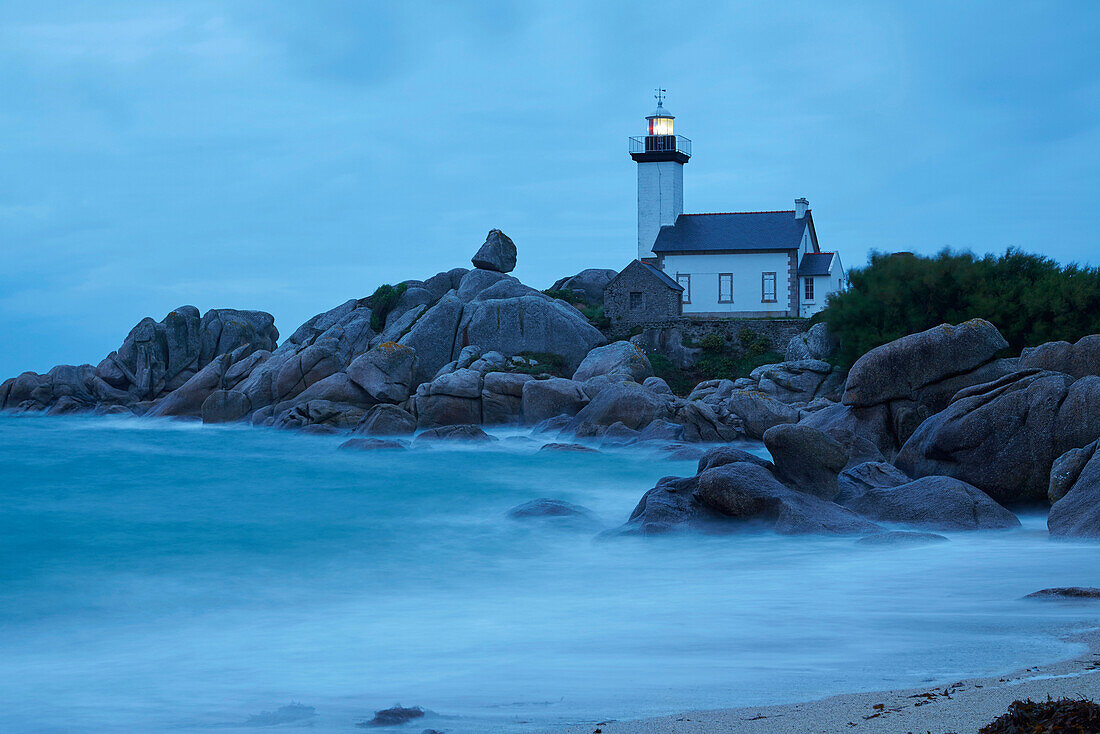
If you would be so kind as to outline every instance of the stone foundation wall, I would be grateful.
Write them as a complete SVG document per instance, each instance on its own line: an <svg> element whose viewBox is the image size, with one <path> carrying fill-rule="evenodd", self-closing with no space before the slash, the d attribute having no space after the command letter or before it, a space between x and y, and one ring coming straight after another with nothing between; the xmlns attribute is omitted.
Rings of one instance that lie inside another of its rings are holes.
<svg viewBox="0 0 1100 734"><path fill-rule="evenodd" d="M747 329L754 333L765 337L771 342L772 350L783 353L792 338L809 329L809 319L791 318L702 319L682 317L674 320L652 322L641 326L646 329L679 329L685 345L697 344L708 334L718 334L722 336L735 354L741 352L740 335L742 330ZM627 339L634 333L640 333L636 326L632 332L618 333L611 335L610 339Z"/></svg>

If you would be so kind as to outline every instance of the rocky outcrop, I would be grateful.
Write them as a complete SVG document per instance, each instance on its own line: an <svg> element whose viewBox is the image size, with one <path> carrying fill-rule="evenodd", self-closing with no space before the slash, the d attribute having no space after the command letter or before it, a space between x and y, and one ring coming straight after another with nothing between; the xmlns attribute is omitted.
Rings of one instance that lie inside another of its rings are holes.
<svg viewBox="0 0 1100 734"><path fill-rule="evenodd" d="M565 368L571 372L576 369L591 349L605 343L607 339L572 306L537 293L524 295L471 301L463 310L457 329L455 348L460 351L462 347L473 344L508 355L524 353L549 353L561 357Z"/></svg>
<svg viewBox="0 0 1100 734"><path fill-rule="evenodd" d="M442 374L430 383L425 383L419 386L415 397L411 402L411 411L417 418L420 428L451 425L478 424L482 423L481 408L482 375L476 371L468 368L464 368L448 373Z"/></svg>
<svg viewBox="0 0 1100 734"><path fill-rule="evenodd" d="M994 382L959 391L946 409L923 422L902 448L895 462L900 469L914 477L938 475L955 477L976 486L1002 504L1042 502L1046 500L1053 462L1070 449L1085 446L1100 437L1100 377L1089 376L1076 380L1064 373L1024 369Z"/></svg>
<svg viewBox="0 0 1100 734"><path fill-rule="evenodd" d="M673 413L671 403L667 398L656 394L633 382L606 386L586 405L577 414L571 426L572 432L580 436L600 435L599 427L608 427L615 423L621 423L631 429L638 430L659 419L669 419Z"/></svg>
<svg viewBox="0 0 1100 734"><path fill-rule="evenodd" d="M1024 599L1061 600L1091 600L1100 599L1100 588L1092 587L1057 587L1043 589L1026 595Z"/></svg>
<svg viewBox="0 0 1100 734"><path fill-rule="evenodd" d="M604 300L604 290L609 282L617 276L617 271L609 269L585 269L575 275L559 279L552 285L551 290L558 291L568 291L581 298L587 303L593 305L601 305Z"/></svg>
<svg viewBox="0 0 1100 734"><path fill-rule="evenodd" d="M763 439L775 463L776 472L788 485L797 490L830 501L836 498L839 491L837 477L848 462L848 452L840 443L820 430L804 425L778 425L765 432Z"/></svg>
<svg viewBox="0 0 1100 734"><path fill-rule="evenodd" d="M1018 527L1020 523L1016 516L998 504L978 488L954 478L941 476L923 478L893 487L871 487L846 502L845 506L862 516L878 522L898 524L921 529L949 531L1003 529Z"/></svg>
<svg viewBox="0 0 1100 734"><path fill-rule="evenodd" d="M352 299L331 310L315 316L302 325L241 383L235 389L247 397L250 414L263 410L259 416L253 415L253 422L261 424L274 423L274 405L292 400L313 384L339 372L343 372L355 357L367 351L374 333L370 326L372 310L362 301Z"/></svg>
<svg viewBox="0 0 1100 734"><path fill-rule="evenodd" d="M472 261L474 267L504 273L508 273L515 269L517 261L517 248L511 239L498 229L493 229L489 233L485 242L473 256Z"/></svg>
<svg viewBox="0 0 1100 734"><path fill-rule="evenodd" d="M835 504L785 486L766 468L751 462L737 462L705 471L699 475L698 498L702 503L731 519L761 521L779 534L865 534L877 529L874 524Z"/></svg>
<svg viewBox="0 0 1100 734"><path fill-rule="evenodd" d="M838 400L844 384L844 375L830 364L820 360L809 359L798 361L791 361L759 367L751 372L748 378L756 383L755 390L788 404L808 403L818 398L825 398L834 402Z"/></svg>
<svg viewBox="0 0 1100 734"><path fill-rule="evenodd" d="M947 542L948 538L934 533L896 530L877 533L860 538L856 543L860 545L890 547L920 545Z"/></svg>
<svg viewBox="0 0 1100 734"><path fill-rule="evenodd" d="M201 416L203 423L222 423L239 421L251 412L251 403L245 394L236 390L226 390L222 389L211 392L201 405Z"/></svg>
<svg viewBox="0 0 1100 734"><path fill-rule="evenodd" d="M274 427L288 429L301 429L313 426L322 426L337 430L351 429L358 424L365 414L366 410L360 406L321 399L314 399L297 403L278 414L271 422Z"/></svg>
<svg viewBox="0 0 1100 734"><path fill-rule="evenodd" d="M257 351L242 357L251 345L244 345L232 353L219 355L181 386L168 394L154 406L146 415L153 417L202 417L205 401L216 391L228 391L233 389L251 374L252 370L269 358L272 353L266 350Z"/></svg>
<svg viewBox="0 0 1100 734"><path fill-rule="evenodd" d="M1048 528L1052 536L1100 538L1100 441L1092 443L1067 458L1064 454L1056 464L1051 476L1051 488L1055 483L1055 472L1059 473L1058 482L1065 492L1052 506L1048 518Z"/></svg>
<svg viewBox="0 0 1100 734"><path fill-rule="evenodd" d="M1067 451L1054 461L1051 469L1047 495L1047 499L1052 505L1064 497L1076 483L1082 471L1096 453L1098 442L1094 442L1084 447L1071 449Z"/></svg>
<svg viewBox="0 0 1100 734"><path fill-rule="evenodd" d="M620 532L627 533L654 534L676 529L697 529L713 532L735 530L741 528L766 528L782 534L865 534L878 531L876 525L835 504L791 489L780 482L768 467L757 460L743 460L724 463L703 470L694 477L682 478L671 477L660 480L655 488L646 493Z"/></svg>
<svg viewBox="0 0 1100 734"><path fill-rule="evenodd" d="M644 379L642 386L656 393L660 394L673 395L671 388L665 380L656 376L651 376Z"/></svg>
<svg viewBox="0 0 1100 734"><path fill-rule="evenodd" d="M580 384L564 378L552 378L544 380L529 381L523 385L521 401L524 420L529 424L535 424L561 416L575 416L590 400Z"/></svg>
<svg viewBox="0 0 1100 734"><path fill-rule="evenodd" d="M672 396L668 402L672 414L668 420L658 418L648 424L642 434L649 432L656 425L672 423L682 428L678 440L701 442L723 442L735 440L743 437L741 425L733 416L705 404L686 401ZM659 397L665 394L657 393Z"/></svg>
<svg viewBox="0 0 1100 734"><path fill-rule="evenodd" d="M98 382L91 365L58 365L45 374L26 372L15 378L9 379L0 384L0 406L7 410L19 412L48 410L52 414L61 414L87 410L94 406L109 389ZM130 402L129 395L119 391L110 403L125 404Z"/></svg>
<svg viewBox="0 0 1100 734"><path fill-rule="evenodd" d="M490 372L484 375L481 392L482 412L482 423L487 424L505 424L521 422L523 418L523 391L526 384L534 380L532 375L500 372Z"/></svg>
<svg viewBox="0 0 1100 734"><path fill-rule="evenodd" d="M457 291L451 290L442 296L439 301L420 316L405 335L398 339L399 344L413 349L417 354L418 362L414 377L414 383L418 385L431 380L439 369L452 360L456 334L464 303L459 299Z"/></svg>
<svg viewBox="0 0 1100 734"><path fill-rule="evenodd" d="M557 499L539 498L514 507L507 511L506 517L519 523L534 524L557 529L590 532L598 530L602 525L592 512L585 507Z"/></svg>
<svg viewBox="0 0 1100 734"><path fill-rule="evenodd" d="M878 461L867 461L850 466L841 471L837 478L838 488L838 493L834 500L840 504L846 504L860 497L871 489L887 489L900 486L912 482L911 478L907 476L891 464Z"/></svg>
<svg viewBox="0 0 1100 734"><path fill-rule="evenodd" d="M605 346L595 348L588 352L573 375L572 380L583 382L595 376L616 374L626 376L635 382L642 383L654 374L652 365L642 349L626 341L619 341Z"/></svg>
<svg viewBox="0 0 1100 734"><path fill-rule="evenodd" d="M804 415L799 424L819 429L845 445L849 452L850 460L862 452L866 460L893 459L897 452L897 443L890 420L889 406L882 405L865 408L857 408L841 404L834 404L817 411Z"/></svg>
<svg viewBox="0 0 1100 734"><path fill-rule="evenodd" d="M432 380L445 365L457 360L463 349L473 346L509 357L524 353L557 355L571 373L592 348L603 344L607 340L575 308L526 286L499 270L480 267L462 272L457 285L442 294L413 318L414 310L401 317L406 321L400 332L387 326L385 336L415 350L419 360L412 387ZM450 275L440 274L436 287L454 284L456 273ZM425 282L425 292L433 279Z"/></svg>
<svg viewBox="0 0 1100 734"><path fill-rule="evenodd" d="M146 317L132 329L120 347L95 367L59 365L43 375L28 373L4 382L0 389L0 409L24 411L50 410L54 414L122 406L143 414L157 400L182 387L216 359L222 358L212 371L221 373L226 363L239 363L254 352L274 349L278 334L269 313L214 308L201 317L196 307L183 306L170 313L160 323ZM189 415L197 415L202 402L193 391L184 411ZM201 380L191 387L198 389Z"/></svg>
<svg viewBox="0 0 1100 734"><path fill-rule="evenodd" d="M416 417L396 405L386 404L378 404L369 409L355 428L353 434L368 436L391 436L410 435L415 432L417 425Z"/></svg>
<svg viewBox="0 0 1100 734"><path fill-rule="evenodd" d="M488 434L476 425L454 425L434 428L426 430L416 436L413 445L426 444L442 441L451 441L481 443L495 442L496 438Z"/></svg>
<svg viewBox="0 0 1100 734"><path fill-rule="evenodd" d="M726 395L724 400L717 394L714 400L702 400L707 404L712 404L724 409L739 421L745 434L749 437L761 440L766 432L774 426L798 422L802 415L798 407L790 405L756 390L730 390Z"/></svg>
<svg viewBox="0 0 1100 734"><path fill-rule="evenodd" d="M1035 368L1060 372L1079 378L1091 375L1100 375L1100 335L1088 335L1072 344L1064 341L1049 342L1033 348L1027 348L1022 352L1019 363L1019 368Z"/></svg>
<svg viewBox="0 0 1100 734"><path fill-rule="evenodd" d="M279 346L271 316L260 312L214 310L201 317L194 307L179 307L159 323L146 318L133 329L121 347L98 366L59 366L46 375L28 373L0 383L0 409L69 411L120 406L139 414L200 417L210 422L249 420L255 425L301 426L342 424L379 403L408 404L424 425L476 422L507 423L522 419L523 387L533 376L507 374L542 362L574 372L591 350L607 341L576 308L526 286L506 273L515 267L516 245L499 230L493 230L474 259L477 268L444 271L424 281L405 281L379 309L385 309L384 319L372 312L373 299L353 299L310 319ZM594 274L587 272L575 282L579 285ZM467 368L477 373L452 376ZM640 380L652 373L635 370ZM482 376L499 372L486 382Z"/></svg>
<svg viewBox="0 0 1100 734"><path fill-rule="evenodd" d="M991 360L996 353L1009 345L993 324L981 319L974 319L955 326L944 324L922 332L906 336L871 350L856 361L849 372L843 396L843 403L856 407L867 407L910 397L919 389L952 376L968 372Z"/></svg>
<svg viewBox="0 0 1100 734"><path fill-rule="evenodd" d="M252 351L275 349L278 334L271 315L263 312L222 309L211 310L200 318L198 310L192 306L183 306L170 313L159 323L148 317L133 328L118 350L110 354L96 367L96 376L112 388L128 393L132 402L153 400L181 386L219 355L235 352L243 347L246 354Z"/></svg>
<svg viewBox="0 0 1100 734"><path fill-rule="evenodd" d="M407 442L399 440L384 439L376 438L357 438L350 438L338 447L343 450L373 451L380 450L406 450L409 448Z"/></svg>
<svg viewBox="0 0 1100 734"><path fill-rule="evenodd" d="M352 360L347 369L347 376L368 395L372 402L397 404L407 399L412 391L418 364L417 352L409 346L391 342L382 343Z"/></svg>
<svg viewBox="0 0 1100 734"><path fill-rule="evenodd" d="M836 347L835 340L831 337L827 325L823 323L817 323L807 331L792 338L789 342L785 352L784 358L787 362L806 360L825 360L832 354Z"/></svg>

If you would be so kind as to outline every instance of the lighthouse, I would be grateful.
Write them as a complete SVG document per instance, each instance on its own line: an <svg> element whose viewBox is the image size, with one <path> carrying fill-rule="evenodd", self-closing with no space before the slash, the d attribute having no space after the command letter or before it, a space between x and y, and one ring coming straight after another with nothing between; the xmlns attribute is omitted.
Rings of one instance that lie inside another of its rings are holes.
<svg viewBox="0 0 1100 734"><path fill-rule="evenodd" d="M638 259L654 258L652 249L661 227L675 224L677 217L683 213L683 169L691 155L691 140L674 134L674 116L664 108L665 89L657 89L657 106L654 113L646 117L646 135L629 138L629 153L637 164L638 218Z"/></svg>

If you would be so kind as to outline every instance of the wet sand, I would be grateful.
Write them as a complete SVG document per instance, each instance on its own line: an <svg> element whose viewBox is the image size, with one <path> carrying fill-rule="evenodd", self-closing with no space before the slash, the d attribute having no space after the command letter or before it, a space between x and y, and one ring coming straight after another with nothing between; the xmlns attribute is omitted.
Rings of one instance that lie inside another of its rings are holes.
<svg viewBox="0 0 1100 734"><path fill-rule="evenodd" d="M844 694L809 702L769 706L686 712L666 717L620 722L595 722L559 730L561 734L591 734L599 730L603 734L712 734L726 732L741 734L831 734L835 732L856 732L860 734L976 734L980 728L1006 712L1011 702L1018 699L1044 700L1063 697L1100 699L1100 629L1068 635L1066 641L1085 643L1089 649L1077 657L1048 665L1033 667L994 677L967 679L941 686L867 693Z"/></svg>

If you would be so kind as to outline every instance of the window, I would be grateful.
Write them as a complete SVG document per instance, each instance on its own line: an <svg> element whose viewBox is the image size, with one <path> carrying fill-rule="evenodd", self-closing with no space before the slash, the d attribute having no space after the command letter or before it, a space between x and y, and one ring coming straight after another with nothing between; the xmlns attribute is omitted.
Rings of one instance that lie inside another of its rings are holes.
<svg viewBox="0 0 1100 734"><path fill-rule="evenodd" d="M691 304L690 289L690 274L682 274L678 273L676 277L677 282L683 289L681 301L684 304Z"/></svg>
<svg viewBox="0 0 1100 734"><path fill-rule="evenodd" d="M815 297L814 294L814 280L811 276L804 278L804 301L813 301Z"/></svg>
<svg viewBox="0 0 1100 734"><path fill-rule="evenodd" d="M762 302L768 302L773 303L777 301L776 294L776 272L766 272L762 274Z"/></svg>
<svg viewBox="0 0 1100 734"><path fill-rule="evenodd" d="M732 273L718 273L718 303L733 303L733 277Z"/></svg>
<svg viewBox="0 0 1100 734"><path fill-rule="evenodd" d="M643 309L643 292L629 292L629 309L634 311Z"/></svg>

